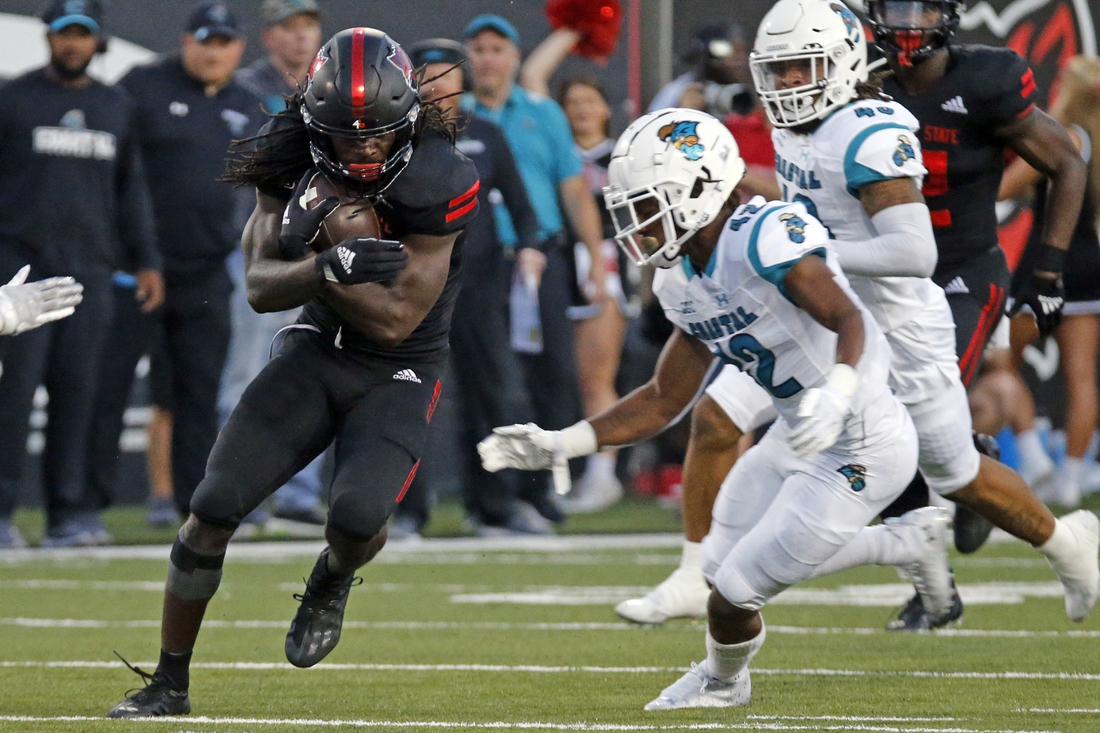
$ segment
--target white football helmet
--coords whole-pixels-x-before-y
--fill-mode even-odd
[[[835,109],[846,104],[856,96],[856,85],[867,80],[867,51],[862,22],[841,0],[779,0],[761,22],[750,58],[750,66],[755,86],[770,121],[777,127],[792,127],[823,118]],[[796,64],[802,66],[802,84],[788,88],[777,88]]]
[[[614,147],[608,168],[609,184],[604,190],[605,204],[615,224],[617,243],[636,264],[669,267],[677,263],[681,245],[704,226],[713,221],[746,170],[733,136],[720,121],[703,112],[689,109],[666,109],[639,118],[624,131]],[[658,221],[662,222],[663,242],[643,235],[643,231]]]

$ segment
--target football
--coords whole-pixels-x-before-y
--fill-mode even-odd
[[[329,249],[349,237],[370,237],[379,238],[381,234],[380,222],[373,208],[373,202],[368,198],[358,197],[331,181],[321,173],[316,173],[306,189],[304,197],[304,206],[308,209],[314,208],[327,198],[335,196],[341,201],[337,207],[323,220],[318,234],[311,244],[314,251],[319,252]]]

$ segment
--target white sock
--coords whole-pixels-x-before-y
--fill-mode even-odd
[[[1036,548],[1042,553],[1054,564],[1061,559],[1071,555],[1079,550],[1079,546],[1074,535],[1065,526],[1060,519],[1056,518],[1054,529],[1050,538],[1042,545]]]
[[[679,567],[684,568],[688,568],[701,569],[702,551],[702,543],[684,540],[682,548],[682,553]]]
[[[728,682],[746,669],[749,663],[762,646],[766,637],[766,631],[761,620],[762,626],[760,634],[746,642],[727,645],[716,642],[708,631],[706,635],[707,658],[704,663],[707,674],[718,680]]]
[[[1063,468],[1063,473],[1059,480],[1064,484],[1060,491],[1064,491],[1068,493],[1072,492],[1072,495],[1079,496],[1080,492],[1081,480],[1084,470],[1084,459],[1078,458],[1068,456],[1064,459]]]
[[[917,544],[910,541],[903,527],[882,524],[862,529],[854,539],[829,558],[815,568],[811,577],[819,577],[854,567],[870,565],[888,565],[895,566],[910,563],[917,559]]]
[[[593,453],[587,457],[585,469],[585,474],[591,479],[600,481],[604,481],[615,478],[615,470],[617,457],[615,453]]]

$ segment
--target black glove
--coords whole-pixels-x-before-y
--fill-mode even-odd
[[[315,260],[319,276],[325,280],[345,285],[351,285],[392,280],[407,266],[408,256],[400,242],[396,241],[362,237],[347,238],[338,245],[317,255]]]
[[[1015,297],[1015,302],[1008,317],[1015,316],[1025,305],[1029,306],[1034,315],[1041,339],[1049,336],[1058,326],[1062,319],[1062,311],[1065,301],[1063,284],[1061,276],[1055,278],[1041,277],[1033,273],[1024,283]]]
[[[339,205],[339,199],[334,196],[326,198],[314,208],[308,209],[303,206],[303,198],[314,174],[311,170],[305,174],[298,184],[284,212],[281,230],[278,240],[278,246],[282,257],[287,260],[294,261],[300,260],[310,252],[310,245],[317,236],[323,219]]]

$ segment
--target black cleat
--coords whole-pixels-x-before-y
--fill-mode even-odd
[[[192,712],[187,689],[180,690],[167,675],[157,672],[150,674],[122,659],[123,663],[132,671],[139,675],[146,684],[143,688],[128,691],[124,700],[113,707],[107,714],[107,718],[138,718],[185,715]]]
[[[965,507],[958,504],[954,519],[954,543],[956,548],[960,553],[969,554],[978,550],[987,540],[993,529],[993,525],[990,521]],[[1000,457],[1000,450],[994,438],[988,435],[980,433],[973,433],[974,444],[979,453],[999,461]]]
[[[935,629],[962,622],[964,608],[959,593],[955,590],[953,596],[952,606],[948,612],[940,616],[935,616],[926,611],[919,594],[915,594],[906,605],[897,618],[886,625],[887,630],[915,632]]]
[[[293,595],[300,605],[286,637],[285,651],[288,661],[296,667],[307,668],[319,662],[333,650],[339,642],[345,608],[351,587],[363,582],[361,578],[334,575],[327,569],[328,547],[322,552],[306,584],[305,593]]]

